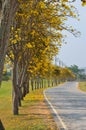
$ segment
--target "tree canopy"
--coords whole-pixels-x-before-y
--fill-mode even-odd
[[[78,19],[78,15],[77,10],[68,0],[59,0],[61,1],[53,0],[14,0],[10,1],[5,1],[5,2],[2,6],[2,17],[3,15],[1,22],[1,32],[0,53],[0,83],[2,79],[2,73],[5,57],[6,55],[6,59],[8,58],[11,63],[13,67],[13,112],[16,116],[18,114],[18,110],[19,104],[21,107],[21,100],[29,91],[29,80],[31,80],[32,87],[33,85],[33,80],[37,81],[38,85],[43,78],[47,78],[49,82],[51,79],[56,81],[59,75],[61,80],[63,77],[66,81],[69,77],[74,78],[74,75],[66,68],[57,67],[52,64],[53,57],[58,54],[59,50],[62,45],[65,38],[64,34],[63,36],[63,31],[68,31],[74,35],[75,36],[79,35],[78,34],[78,33],[71,25],[69,26],[66,25],[66,21],[67,21],[69,17]]]

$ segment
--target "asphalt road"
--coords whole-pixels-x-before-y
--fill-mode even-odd
[[[58,87],[52,88],[50,88],[45,91],[45,95],[48,100],[49,104],[50,104],[52,109],[53,109],[55,113],[56,115],[57,113],[56,118],[59,118],[60,122],[62,126],[61,125],[61,130],[86,130],[86,93],[80,91],[77,87],[77,83],[75,82],[68,82]],[[58,122],[58,119],[57,120]]]

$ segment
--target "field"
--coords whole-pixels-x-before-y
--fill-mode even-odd
[[[79,85],[79,89],[85,92],[86,92],[86,82],[80,82]]]
[[[50,111],[46,105],[45,100],[44,102],[43,89],[35,90],[37,91],[30,92],[30,94],[28,94],[22,102],[22,107],[19,108],[19,114],[18,116],[14,116],[12,113],[12,85],[11,81],[7,81],[9,82],[4,82],[2,83],[2,87],[0,89],[0,118],[2,121],[5,128],[5,130],[58,130],[52,116]]]

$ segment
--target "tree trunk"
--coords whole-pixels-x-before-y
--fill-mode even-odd
[[[14,115],[18,115],[18,91],[17,78],[17,60],[14,56],[14,61],[13,74],[13,113]]]
[[[44,88],[44,83],[42,78],[41,80],[42,84],[42,88]]]
[[[40,87],[39,82],[39,77],[37,80],[37,89],[41,88]]]
[[[27,89],[25,81],[23,84],[23,97],[25,97],[27,93]]]
[[[1,85],[2,77],[3,69],[5,57],[9,41],[10,35],[10,28],[12,24],[12,22],[14,18],[16,12],[18,8],[18,1],[16,0],[5,0],[3,3],[2,8],[3,6],[2,10],[1,25],[1,30],[0,34],[1,32],[0,47],[0,83]]]
[[[54,85],[54,83],[52,79],[52,88]]]
[[[50,79],[48,79],[48,87],[50,87]]]
[[[21,104],[22,96],[23,98],[22,94],[21,87],[20,89],[18,85],[18,106],[22,107],[20,106],[22,106]]]
[[[28,90],[26,90],[28,94],[29,92],[29,79],[27,79],[26,89]]]
[[[37,80],[35,78],[35,89],[37,89]]]
[[[33,79],[31,79],[31,84],[32,92],[34,90],[34,86]]]
[[[16,93],[14,89],[13,88],[13,113],[14,115],[18,115],[19,114],[18,111],[18,97],[17,92]],[[16,90],[17,91],[17,87]]]

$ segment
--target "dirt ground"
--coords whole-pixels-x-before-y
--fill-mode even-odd
[[[59,130],[57,127],[57,126],[52,115],[51,116],[51,112],[47,105],[45,101],[43,100],[44,101],[40,101],[36,106],[36,104],[30,107],[29,111],[31,118],[32,116],[36,119],[39,119],[37,118],[43,119],[43,123],[46,125],[47,129],[48,130]]]

